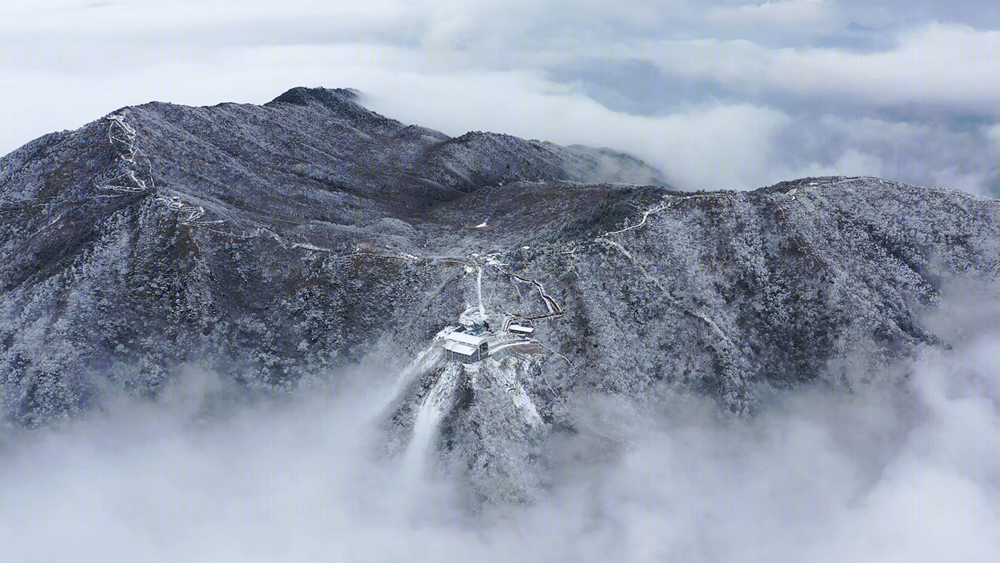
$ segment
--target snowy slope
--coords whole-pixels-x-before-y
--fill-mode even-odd
[[[424,351],[443,327],[481,300],[490,319],[512,314],[535,317],[540,353],[492,359],[478,366],[446,366],[435,356],[406,373],[384,411],[394,453],[403,456],[417,426],[420,447],[408,456],[421,471],[437,451],[444,467],[467,472],[480,494],[524,500],[542,485],[535,448],[555,429],[588,430],[566,405],[586,393],[617,394],[643,400],[690,392],[711,396],[724,410],[747,416],[770,390],[814,382],[853,390],[922,347],[948,347],[950,337],[928,320],[944,296],[970,289],[996,293],[1000,262],[1000,203],[954,191],[922,189],[873,178],[818,178],[798,180],[750,192],[679,193],[663,187],[662,176],[634,158],[604,150],[564,147],[495,134],[473,133],[454,139],[365,110],[352,91],[295,89],[264,106],[225,104],[201,109],[157,103],[124,109],[75,131],[46,136],[0,159],[0,405],[9,424],[36,425],[92,408],[118,392],[153,396],[186,365],[201,365],[234,382],[245,393],[281,393],[305,379],[335,378],[363,360],[402,368]]]

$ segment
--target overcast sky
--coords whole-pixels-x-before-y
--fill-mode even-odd
[[[250,0],[4,0],[0,13],[0,153],[4,154],[42,134],[80,126],[120,107],[154,100],[203,105],[227,101],[263,103],[296,85],[358,88],[369,96],[365,103],[386,115],[457,135],[469,130],[492,130],[567,144],[582,143],[629,151],[662,168],[674,184],[686,189],[751,188],[805,175],[866,174],[983,194],[999,192],[1000,172],[994,163],[1000,152],[1000,87],[1000,11],[984,0],[780,0],[764,2],[741,0],[387,0],[345,1],[285,0],[279,3]]]

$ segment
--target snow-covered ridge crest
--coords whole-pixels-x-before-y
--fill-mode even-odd
[[[907,357],[923,346],[948,346],[947,338],[924,321],[952,280],[995,285],[999,268],[1000,212],[996,201],[869,178],[808,178],[750,192],[686,193],[586,176],[588,157],[578,149],[483,132],[456,138],[375,115],[352,98],[335,93],[329,103],[281,101],[263,106],[228,104],[199,108],[155,103],[123,109],[78,131],[49,136],[3,159],[0,236],[0,372],[9,374],[4,384],[4,416],[13,423],[31,425],[93,409],[108,388],[154,395],[189,362],[203,363],[246,390],[280,394],[306,380],[337,377],[361,361],[389,361],[404,367],[424,350],[442,328],[469,310],[532,322],[539,353],[491,357],[500,365],[459,370],[452,409],[439,422],[438,442],[446,453],[454,435],[472,436],[474,423],[511,406],[509,436],[534,433],[536,420],[511,381],[520,384],[545,428],[562,425],[586,431],[561,405],[589,392],[644,399],[685,392],[711,397],[725,411],[751,417],[765,390],[816,383],[855,389],[867,379],[850,365],[880,366]],[[422,400],[435,383],[436,367],[416,369],[389,409],[404,445]]]

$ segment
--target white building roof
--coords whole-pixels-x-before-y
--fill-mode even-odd
[[[517,332],[526,334],[530,334],[534,332],[535,328],[519,325],[513,324],[508,327],[508,332]]]
[[[474,355],[478,348],[459,342],[449,341],[444,343],[444,349],[461,354],[466,356],[470,356]]]
[[[487,340],[487,336],[475,336],[460,332],[453,332],[445,335],[445,339],[454,341],[459,343],[463,343],[474,347],[478,347],[483,342]]]

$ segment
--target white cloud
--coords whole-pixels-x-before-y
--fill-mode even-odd
[[[957,189],[980,195],[988,195],[991,176],[998,170],[990,154],[995,150],[988,139],[989,127],[966,127],[958,129],[947,119],[908,122],[874,117],[845,117],[827,113],[817,119],[793,120],[789,128],[778,135],[780,151],[783,156],[785,178],[809,175],[874,175],[924,186]]]
[[[728,27],[751,28],[763,27],[780,29],[784,31],[797,34],[807,32],[830,31],[847,23],[844,17],[834,2],[830,0],[779,0],[733,6],[720,6],[707,10],[706,18],[709,22]]]
[[[1000,60],[989,55],[1000,49],[1000,32],[975,30],[969,27],[950,24],[931,24],[901,34],[897,37],[899,44],[895,49],[879,52],[862,52],[839,48],[807,48],[769,47],[744,40],[721,41],[712,39],[652,42],[641,49],[667,72],[694,79],[716,81],[742,92],[761,96],[789,94],[812,100],[816,103],[841,101],[867,105],[906,104],[940,105],[955,110],[973,110],[992,115],[1000,111],[1000,91],[993,87],[991,77],[1000,71]]]

